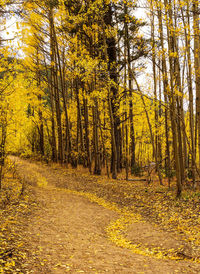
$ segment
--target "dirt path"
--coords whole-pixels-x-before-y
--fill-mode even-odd
[[[56,174],[53,169],[43,167],[36,164],[32,164],[27,161],[19,161],[15,158],[19,167],[19,171],[27,181],[34,183],[37,176],[39,186],[34,186],[34,193],[36,201],[39,207],[28,221],[28,225],[24,232],[25,245],[27,252],[27,257],[25,260],[26,273],[42,273],[40,274],[52,273],[120,273],[200,273],[200,265],[189,261],[162,260],[148,256],[136,254],[125,248],[118,247],[109,240],[105,229],[113,221],[117,220],[120,216],[117,212],[105,208],[83,197],[79,196],[57,187],[59,180],[71,181],[64,176],[56,179]],[[131,236],[134,240],[134,231],[135,230],[131,230]],[[135,232],[135,237],[138,237],[138,232]],[[141,230],[142,224],[139,225]]]

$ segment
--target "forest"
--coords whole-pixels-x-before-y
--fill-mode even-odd
[[[17,185],[18,199],[27,199],[25,194],[35,179],[41,188],[47,186],[49,167],[54,167],[59,179],[58,188],[64,185],[63,174],[68,174],[69,178],[67,189],[74,191],[104,207],[110,209],[112,203],[127,208],[134,204],[138,213],[148,220],[148,209],[158,217],[152,217],[153,221],[157,218],[165,218],[164,214],[168,214],[168,225],[174,225],[174,229],[178,231],[183,221],[185,230],[187,225],[193,227],[187,231],[188,241],[198,249],[198,256],[181,250],[174,256],[177,260],[200,261],[200,251],[198,247],[200,240],[199,230],[200,220],[199,210],[200,200],[200,5],[198,0],[40,0],[0,0],[0,209],[5,209],[8,204],[12,203],[12,188],[10,182]],[[0,247],[0,273],[29,273],[27,269],[18,272],[19,265],[5,262],[10,253]],[[139,217],[113,207],[116,212],[123,215],[120,220],[122,230],[128,227],[129,220]],[[137,249],[137,255],[150,252],[131,247],[120,238],[117,245],[130,249]],[[108,230],[108,234],[112,237],[120,228]],[[74,269],[71,273],[83,272],[95,273],[89,270],[79,271]],[[33,273],[50,273],[46,268]],[[162,257],[164,253],[157,251],[150,253]],[[162,269],[152,273],[168,273]],[[130,273],[123,269],[116,273]],[[108,206],[99,199],[110,202]],[[190,273],[199,273],[194,269]],[[112,266],[108,273],[113,273]],[[66,269],[60,272],[51,273],[65,273]],[[168,210],[176,210],[173,214]],[[93,185],[90,180],[95,180]]]

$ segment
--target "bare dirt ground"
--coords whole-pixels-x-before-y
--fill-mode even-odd
[[[23,260],[23,273],[36,273],[40,274],[57,273],[138,273],[200,273],[200,264],[187,260],[180,260],[159,259],[154,256],[147,256],[134,253],[134,251],[126,248],[119,247],[109,240],[106,230],[110,223],[115,221],[120,217],[120,213],[97,204],[84,197],[68,192],[67,189],[75,190],[78,192],[87,190],[88,193],[94,193],[95,181],[95,177],[78,176],[77,174],[64,173],[61,169],[31,162],[12,157],[12,160],[16,162],[18,172],[25,182],[29,182],[29,190],[37,205],[26,219],[24,224],[21,228],[21,239],[23,239],[23,249],[25,253]],[[167,232],[155,227],[151,223],[138,221],[136,224],[131,224],[126,230],[122,232],[131,242],[147,246],[154,246],[160,248],[173,249],[182,245],[182,240],[172,233]],[[99,197],[104,197],[111,195],[105,186],[105,194],[99,193]]]

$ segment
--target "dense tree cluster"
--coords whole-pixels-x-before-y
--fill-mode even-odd
[[[199,176],[200,152],[200,56],[199,3],[194,0],[176,0],[145,1],[146,23],[136,17],[138,7],[131,0],[92,0],[86,1],[42,0],[22,1],[19,12],[24,55],[18,63],[19,69],[12,73],[7,69],[6,77],[1,71],[2,79],[6,84],[13,80],[13,85],[18,86],[23,97],[18,105],[24,106],[20,114],[24,121],[23,125],[15,121],[16,135],[9,138],[8,151],[27,154],[38,153],[56,162],[75,167],[80,164],[88,168],[90,172],[100,175],[103,168],[115,178],[125,168],[127,180],[130,173],[137,175],[141,168],[155,161],[155,169],[161,184],[166,176],[168,184],[175,173],[177,181],[177,197],[181,192],[182,186],[191,179],[195,188]],[[3,140],[5,115],[1,115],[1,135]],[[5,62],[1,65],[2,71],[5,66]],[[2,58],[6,59],[6,55],[2,53]],[[5,112],[5,105],[0,110]],[[15,60],[9,64],[12,67]]]

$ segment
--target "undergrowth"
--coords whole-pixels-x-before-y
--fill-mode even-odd
[[[29,196],[24,186],[24,181],[18,178],[16,171],[15,165],[7,159],[4,170],[4,174],[2,182],[2,187],[0,191],[0,273],[26,273],[21,271],[23,270],[23,261],[26,256],[26,254],[23,249],[24,240],[21,234],[24,229],[24,220],[29,213],[30,215],[29,200]]]

